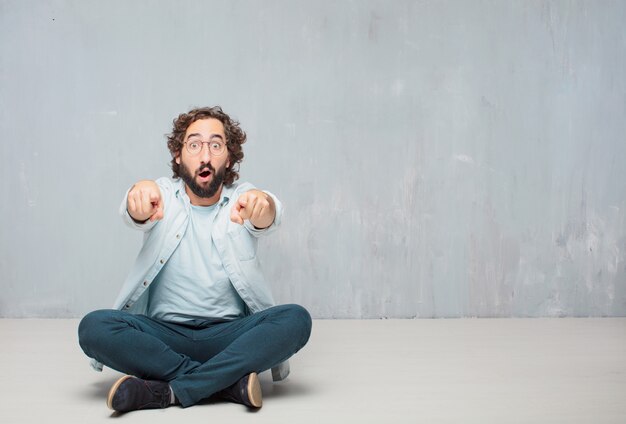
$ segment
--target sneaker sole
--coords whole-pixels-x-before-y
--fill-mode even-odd
[[[249,400],[252,405],[257,408],[262,408],[262,392],[260,383],[258,377],[257,373],[253,372],[249,376],[247,389],[248,391]]]
[[[130,378],[134,378],[130,375],[125,375],[117,380],[113,385],[109,391],[107,399],[107,407],[112,410],[114,410],[113,406],[112,405],[113,398],[117,390],[121,384],[125,381]]]

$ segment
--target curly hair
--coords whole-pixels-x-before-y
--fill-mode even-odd
[[[242,145],[247,139],[246,133],[241,129],[238,122],[222,111],[220,106],[196,108],[186,113],[180,114],[173,122],[173,126],[172,133],[167,135],[167,145],[172,156],[171,165],[173,173],[173,178],[179,178],[180,165],[176,162],[176,158],[179,156],[184,145],[184,138],[187,128],[194,122],[201,119],[213,118],[218,120],[223,124],[226,138],[226,144],[231,165],[226,170],[224,181],[224,185],[230,185],[239,178],[238,172],[240,163],[244,157]]]

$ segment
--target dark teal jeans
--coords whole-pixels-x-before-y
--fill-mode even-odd
[[[166,323],[143,316],[117,310],[100,310],[89,313],[80,322],[78,332],[80,345],[86,355],[115,370],[144,379],[168,381],[183,408],[192,405],[231,385],[250,372],[262,372],[286,360],[303,347],[309,339],[312,322],[309,313],[300,305],[279,305],[237,320],[216,323],[198,322],[188,325]]]

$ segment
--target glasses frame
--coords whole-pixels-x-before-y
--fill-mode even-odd
[[[185,147],[188,153],[192,156],[196,156],[200,154],[204,148],[204,144],[206,143],[209,154],[213,157],[218,157],[224,154],[228,149],[226,143],[220,140],[203,141],[192,139],[194,140],[188,140],[184,142]],[[212,143],[217,143],[222,145],[222,150],[220,153],[216,153],[212,152],[210,147]],[[189,144],[190,142],[197,143],[201,143],[201,148],[195,153],[190,150]]]

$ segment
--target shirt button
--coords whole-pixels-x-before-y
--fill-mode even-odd
[[[180,234],[177,234],[176,237],[178,239],[180,239]]]
[[[143,284],[143,286],[147,286],[148,282],[146,281],[144,281]]]
[[[164,259],[161,259],[160,262],[162,264],[164,264]]]

